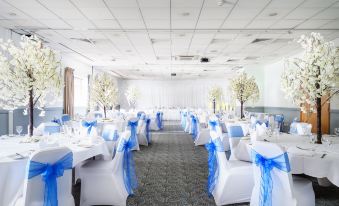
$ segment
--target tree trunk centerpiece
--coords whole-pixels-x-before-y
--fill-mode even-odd
[[[2,85],[0,88],[0,107],[11,110],[21,107],[28,109],[29,121],[28,132],[29,136],[33,136],[34,108],[43,109],[45,105],[45,98],[47,94],[53,94],[49,96],[52,102],[54,98],[58,97],[61,91],[61,81],[59,73],[59,61],[57,61],[55,52],[47,47],[43,47],[41,40],[34,36],[29,37],[23,36],[19,47],[15,46],[11,40],[4,42],[0,41],[0,46],[3,49],[0,54],[0,84]]]
[[[254,77],[249,76],[244,72],[242,72],[239,74],[231,81],[230,88],[232,92],[233,98],[239,101],[240,103],[240,113],[241,113],[240,117],[244,119],[244,104],[249,101],[256,102],[259,98],[259,89]]]
[[[92,106],[96,106],[97,105],[103,109],[104,113],[104,119],[107,119],[107,109],[110,108],[114,107],[117,103],[118,95],[118,90],[116,86],[114,78],[110,75],[106,73],[98,73],[93,80],[91,90],[91,102]]]
[[[285,63],[285,68],[281,79],[282,89],[285,93],[287,98],[292,100],[294,104],[298,105],[303,113],[317,113],[317,138],[315,143],[320,144],[322,143],[321,119],[322,97],[329,96],[324,103],[328,102],[331,98],[339,92],[337,83],[339,76],[339,70],[338,61],[339,56],[338,51],[332,42],[326,42],[322,36],[318,33],[312,33],[308,36],[302,35],[298,41],[304,50],[300,58],[295,58],[287,59]]]

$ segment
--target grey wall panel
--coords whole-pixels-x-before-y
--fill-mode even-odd
[[[0,135],[8,134],[8,111],[4,110],[0,110]]]
[[[39,114],[40,114],[40,110],[36,109],[34,111],[34,127],[37,127],[40,123],[50,121],[55,118],[60,118],[63,112],[63,108],[59,107],[53,107],[49,108],[46,108],[45,111],[45,115],[44,117],[40,117]],[[26,134],[27,134],[28,121],[28,115],[23,115],[23,109],[15,109],[13,113],[13,121],[14,133],[16,133],[15,128],[17,125],[23,126],[23,133]]]
[[[332,135],[334,132],[334,128],[339,128],[339,110],[331,110],[330,117],[330,131]]]

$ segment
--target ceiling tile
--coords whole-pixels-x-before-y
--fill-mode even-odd
[[[172,8],[171,13],[171,18],[177,20],[181,19],[185,20],[188,19],[192,19],[196,20],[198,18],[200,11],[200,9],[198,8],[180,7],[182,8]]]
[[[92,21],[96,26],[99,29],[119,29],[120,27],[118,23],[117,24],[116,20],[108,19],[99,19],[97,20],[92,20]]]
[[[193,29],[195,28],[196,20],[172,20],[172,29]]]
[[[113,19],[113,17],[109,10],[106,8],[81,8],[81,10],[84,14],[85,15],[90,19]]]
[[[320,28],[325,29],[339,29],[339,20],[333,20],[335,21],[331,21],[327,23],[320,27]],[[339,38],[339,35],[337,35],[336,38]]]
[[[167,7],[167,9],[170,5],[170,0],[138,0],[140,7]]]
[[[65,9],[61,8],[55,8],[57,9],[53,9],[53,12],[60,17],[64,19],[80,19],[85,17],[76,9],[74,8],[69,8]]]
[[[339,18],[339,8],[329,8],[321,12],[312,18],[315,19],[335,19]]]
[[[231,13],[228,17],[229,20],[241,20],[245,19],[246,20],[253,19],[255,16],[259,14],[261,10],[257,8],[242,8],[238,7],[234,9],[233,9]]]
[[[72,0],[72,2],[74,2],[78,8],[104,8],[106,7],[103,1],[101,0]]]
[[[245,28],[245,27],[249,22],[250,24],[250,20],[226,20],[223,25],[222,28],[227,29],[240,29]]]
[[[169,19],[170,17],[170,9],[168,8],[163,8],[159,7],[161,8],[143,8],[141,9],[143,18],[148,19]]]
[[[203,10],[202,10],[199,18],[203,20],[212,19],[225,19],[225,18],[229,13],[231,9],[232,8],[226,7],[215,7],[217,8],[211,7],[204,7]]]
[[[138,6],[136,0],[104,0],[104,1],[107,5],[109,7],[133,7],[137,8]]]
[[[111,8],[113,15],[118,19],[134,19],[141,18],[141,16],[139,8],[134,8],[130,7],[124,8],[126,7],[118,7],[114,8]]]
[[[73,29],[78,30],[84,30],[91,29],[95,28],[93,24],[87,20],[85,19],[67,19],[69,20],[65,21],[73,27]]]
[[[199,20],[199,21],[196,28],[199,29],[216,29],[220,28],[221,24],[222,26],[223,20],[221,19],[217,19],[213,20],[211,19],[209,20]]]
[[[140,19],[121,19],[123,20],[119,20],[119,22],[124,29],[145,29],[145,27],[144,22]]]
[[[297,20],[299,19],[294,20],[290,19],[285,19],[287,20],[283,20],[279,21],[271,26],[270,28],[279,29],[291,29],[295,27],[304,21],[302,20]]]
[[[276,22],[276,20],[255,20],[249,24],[246,28],[257,29],[265,29],[270,27],[270,26]]]
[[[272,0],[268,6],[266,7],[269,8],[295,8],[300,4],[306,0],[282,0],[284,1],[280,0]]]
[[[311,7],[324,8],[328,7],[337,1],[338,0],[320,0],[322,1],[316,0],[307,0],[300,6],[303,7]]]
[[[321,10],[323,9],[321,8],[303,8],[299,7],[301,8],[297,8],[294,10],[284,18],[288,19],[306,19],[310,18]]]
[[[72,28],[71,26],[67,24],[63,21],[59,19],[39,19],[39,23],[40,22],[52,29],[68,29]]]
[[[331,20],[321,20],[313,19],[315,20],[310,19],[312,20],[308,20],[301,24],[302,25],[297,26],[298,29],[316,29],[324,25],[330,21]]]
[[[190,7],[201,8],[203,3],[203,0],[183,0],[185,1],[181,0],[171,0],[171,5],[173,8],[180,7]]]
[[[145,20],[147,28],[150,29],[170,29],[170,21],[168,20],[150,19],[146,19],[148,20]]]
[[[74,8],[73,4],[68,0],[40,0],[38,1],[47,7],[52,10],[57,9],[55,8],[59,9]]]

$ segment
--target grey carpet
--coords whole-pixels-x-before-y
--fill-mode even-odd
[[[207,165],[207,153],[204,147],[195,147],[190,135],[183,133],[178,123],[171,122],[167,122],[163,131],[153,133],[152,136],[153,143],[147,147],[141,147],[140,151],[134,153],[134,158],[136,166],[136,171],[139,184],[134,196],[128,198],[127,205],[132,206],[144,206],[157,205],[161,206],[172,205],[215,205],[213,198],[209,198],[206,192],[206,183],[208,174]],[[321,187],[316,183],[315,179],[312,179],[316,196],[316,206],[339,206],[339,188],[334,186],[328,187]],[[249,205],[247,202],[242,204],[236,204],[237,206],[244,205]]]

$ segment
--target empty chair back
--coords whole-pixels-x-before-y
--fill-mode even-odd
[[[42,123],[44,124],[43,127],[43,134],[49,134],[60,133],[60,125],[56,123],[52,122],[47,122],[49,123]]]
[[[104,126],[104,128],[102,132],[102,138],[106,141],[117,141],[119,137],[117,128],[113,125],[108,125]]]
[[[24,186],[24,198],[25,206],[52,205],[57,205],[74,206],[74,200],[72,194],[71,195],[72,181],[73,155],[70,149],[63,147],[61,148],[57,148],[42,150],[32,155],[28,164],[27,169],[26,178]]]
[[[292,189],[293,183],[290,172],[290,166],[288,156],[286,152],[283,148],[275,144],[271,143],[262,142],[258,141],[253,145],[252,154],[252,160],[253,164],[255,185],[252,193],[251,202],[251,206],[271,205],[278,206],[295,205],[296,201],[293,196]]]

